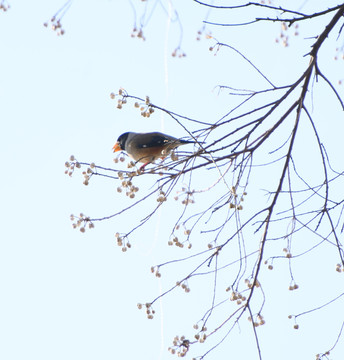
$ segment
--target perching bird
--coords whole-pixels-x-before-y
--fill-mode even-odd
[[[195,143],[194,141],[188,141],[180,139],[158,132],[144,133],[127,132],[118,137],[116,144],[112,147],[114,152],[120,151],[124,151],[137,162],[142,162],[145,164],[139,169],[143,170],[145,166],[159,158],[164,158],[174,149],[181,145]]]

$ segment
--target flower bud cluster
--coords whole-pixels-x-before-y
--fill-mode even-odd
[[[181,58],[186,57],[186,53],[181,50],[180,47],[177,47],[172,53],[172,57],[176,57]]]
[[[121,247],[122,248],[122,252],[126,252],[127,250],[131,248],[131,245],[127,239],[127,237],[126,236],[122,236],[117,232],[115,235],[117,241],[117,245]]]
[[[294,315],[288,315],[288,319],[293,319],[294,318],[295,319],[295,323],[293,327],[293,328],[297,330],[298,328],[299,330],[299,326],[296,322],[296,316]]]
[[[145,311],[148,319],[152,319],[154,318],[155,310],[153,310],[152,305],[149,303],[144,304],[138,303],[137,306],[139,310],[140,310],[144,308],[147,310]]]
[[[129,161],[127,164],[127,168],[129,169],[134,168],[136,167],[136,163],[133,161]],[[130,176],[136,176],[138,174],[135,170],[133,173],[132,171],[132,175],[128,174]]]
[[[270,270],[274,270],[273,269],[272,260],[270,264],[269,265],[269,261],[267,260],[266,260],[264,262],[265,265],[268,265],[268,269]]]
[[[118,92],[118,94],[113,93],[115,92],[110,93],[110,98],[112,99],[116,99],[118,96],[119,98],[117,101],[117,107],[118,109],[122,109],[123,105],[124,105],[127,103],[127,99],[128,95],[126,91],[122,88],[120,88]]]
[[[295,290],[296,290],[300,287],[295,283],[291,284],[290,283],[288,290],[292,291]]]
[[[159,194],[157,198],[157,202],[161,202],[160,203],[167,201],[167,199],[166,195],[164,191],[160,190]]]
[[[132,181],[132,177],[126,178],[124,178],[124,176],[123,172],[118,172],[118,176],[121,181],[121,185],[117,187],[117,192],[121,193],[124,189],[125,191],[126,196],[127,196],[131,199],[135,198],[135,194],[139,191],[139,188],[133,185]],[[134,175],[133,173],[129,173],[132,175]],[[136,176],[136,171],[135,173]]]
[[[198,29],[196,40],[199,41],[201,40],[201,36],[202,36],[204,32],[204,28],[203,28],[199,30]],[[210,32],[208,32],[208,33],[204,35],[206,39],[211,39],[213,38]]]
[[[94,225],[90,218],[86,216],[82,213],[80,213],[79,216],[71,215],[70,216],[71,221],[73,222],[72,225],[72,226],[74,229],[79,228],[80,232],[84,233],[85,232],[87,227],[90,229],[94,228]]]
[[[250,280],[249,279],[245,279],[245,281],[244,281],[248,288],[250,289],[254,286],[258,288],[260,287],[260,284],[258,280],[256,280],[254,284],[250,282]]]
[[[188,243],[187,248],[190,249],[192,248],[192,245],[189,240],[191,232],[191,230],[186,228],[185,229],[185,224],[182,224],[182,225],[184,229],[184,235],[188,236],[187,237],[183,242],[179,241],[179,238],[175,235],[173,234],[172,238],[168,241],[168,245],[171,246],[175,245],[176,246],[183,249],[186,241]],[[180,224],[177,224],[175,227],[175,231],[178,231],[180,228]]]
[[[334,60],[338,60],[340,57],[343,61],[344,59],[344,47],[339,47],[341,48],[336,48],[336,55],[334,56]]]
[[[241,195],[237,194],[236,187],[232,186],[231,189],[231,197],[230,195],[231,200],[229,203],[229,208],[239,210],[243,210],[243,207],[242,203],[244,202],[244,198],[247,194],[247,192],[245,190]]]
[[[176,355],[179,357],[184,357],[187,353],[189,349],[190,345],[190,341],[185,338],[185,336],[178,337],[180,336],[175,336],[173,340],[173,346],[168,348],[168,350],[171,354]]]
[[[120,152],[116,154],[113,160],[115,164],[116,163],[117,164],[119,162],[124,162],[125,160],[125,156],[124,158],[123,153]]]
[[[127,168],[129,169],[134,168],[133,171],[124,171],[126,172],[120,171],[118,173],[118,178],[122,181],[126,179],[132,180],[131,179],[134,177],[142,174],[143,173],[142,170],[136,168],[136,163],[132,161],[131,161],[127,163]],[[119,159],[122,162],[126,159],[121,157]],[[118,163],[118,159],[116,162],[115,158],[113,162]]]
[[[7,12],[5,11],[9,10],[10,6],[8,2],[6,0],[2,0],[0,6],[0,11]]]
[[[74,172],[75,168],[81,168],[81,164],[75,159],[74,155],[71,155],[68,162],[67,160],[65,163],[65,167],[68,168],[65,170],[65,174],[72,176],[73,172]],[[90,163],[88,168],[84,171],[82,173],[84,177],[84,179],[83,184],[87,186],[91,177],[95,172],[96,165],[94,163]]]
[[[236,305],[241,305],[242,303],[246,301],[246,297],[241,294],[241,293],[236,291],[232,291],[230,298],[230,301],[236,302],[238,304]]]
[[[281,46],[288,47],[289,45],[289,36],[287,35],[288,31],[288,29],[293,28],[294,30],[294,36],[298,36],[299,34],[298,29],[299,25],[296,23],[295,23],[290,26],[288,26],[286,22],[282,22],[281,25],[281,31],[278,39],[277,37],[275,40],[276,43],[280,43],[283,45]]]
[[[169,240],[168,243],[169,246],[173,246],[174,245],[178,247],[183,248],[184,246],[184,244],[180,242],[177,236],[175,236],[171,239],[173,240]]]
[[[89,167],[88,167],[85,172],[84,170],[82,173],[84,177],[84,179],[83,184],[87,186],[89,183],[89,181],[91,177],[94,173],[94,171],[95,167],[96,167],[94,163],[91,163]]]
[[[43,24],[45,26],[43,27],[48,27],[50,23],[52,31],[55,31],[58,36],[61,36],[65,34],[65,30],[62,27],[61,22],[61,18],[57,18],[54,16],[49,20],[51,21],[48,21]]]
[[[340,272],[344,272],[344,268],[342,264],[338,263],[337,265],[336,263],[336,271],[340,273]]]
[[[181,287],[186,293],[189,293],[191,291],[188,285],[188,284],[187,280],[183,280],[182,282],[177,281],[176,284],[176,285]]]
[[[196,333],[195,336],[194,336],[197,341],[201,343],[204,343],[207,337],[206,333],[207,329],[205,326],[202,326],[201,330]],[[196,330],[200,329],[198,328],[200,327],[196,324],[192,327]]]
[[[174,198],[174,200],[178,201],[180,196],[182,195],[183,197],[182,204],[184,205],[193,204],[195,203],[194,194],[194,190],[191,191],[184,187],[181,187],[183,188],[179,191],[177,191],[177,195]]]
[[[134,105],[134,107],[139,109],[141,113],[141,116],[149,118],[151,114],[155,113],[154,112],[154,108],[150,101],[150,100],[149,96],[146,96],[144,104],[140,104],[139,102],[135,102]]]
[[[68,162],[67,160],[65,163],[65,168],[66,166],[65,174],[72,176],[73,173],[75,168],[81,168],[81,164],[75,159],[74,155],[71,155]]]
[[[326,351],[325,353],[321,354],[316,354],[316,360],[327,359],[328,359],[329,354],[330,356],[330,351]]]
[[[217,42],[214,46],[210,46],[209,49],[209,51],[214,52],[212,51],[216,52],[214,54],[215,57],[221,48],[222,46],[222,45],[218,43]]]
[[[292,258],[292,255],[287,248],[283,248],[283,252],[285,253],[285,257],[288,258]]]
[[[160,278],[161,277],[161,273],[159,271],[159,266],[152,266],[151,269],[151,273],[154,273],[156,277]]]
[[[135,37],[143,40],[144,41],[147,39],[144,37],[142,28],[139,29],[139,30],[135,27],[134,27],[132,32],[131,35],[132,38],[136,38]]]
[[[261,326],[265,324],[265,321],[262,315],[261,314],[257,314],[254,318],[253,320],[250,315],[248,318],[248,320],[251,322],[253,322],[253,326],[256,327]]]

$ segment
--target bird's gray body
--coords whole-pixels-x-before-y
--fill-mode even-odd
[[[192,141],[187,141],[176,138],[159,132],[143,133],[128,132],[121,135],[117,140],[122,150],[126,151],[135,161],[147,163],[152,162],[158,158],[163,158],[167,156],[171,151],[181,145],[192,143],[195,143]]]

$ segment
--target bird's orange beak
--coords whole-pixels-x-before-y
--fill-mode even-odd
[[[113,152],[117,152],[122,150],[119,143],[120,142],[116,142],[112,149],[113,149]]]

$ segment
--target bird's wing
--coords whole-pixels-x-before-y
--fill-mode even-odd
[[[168,144],[175,142],[178,142],[178,139],[168,136],[165,135],[161,133],[149,133],[145,134],[140,134],[140,136],[137,136],[135,140],[136,146],[138,148],[156,148],[163,147]]]

